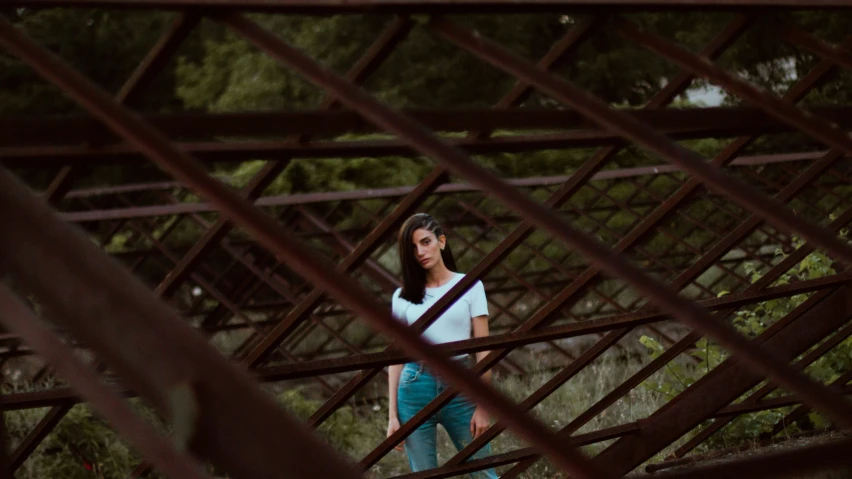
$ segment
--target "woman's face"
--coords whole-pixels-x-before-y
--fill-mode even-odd
[[[446,241],[445,237],[437,238],[434,233],[426,229],[421,228],[414,231],[412,235],[413,251],[416,260],[424,269],[429,270],[435,266],[443,263],[443,259],[441,255],[441,249],[444,245]]]

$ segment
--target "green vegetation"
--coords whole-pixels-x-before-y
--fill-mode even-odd
[[[85,404],[74,407],[17,473],[18,479],[39,479],[48,478],[89,479],[93,477],[122,478],[142,459],[121,439]],[[613,355],[603,357],[589,366],[532,410],[532,415],[557,431],[635,372],[642,364],[626,362]],[[387,423],[387,403],[381,402],[373,406],[343,407],[319,427],[318,434],[337,450],[354,461],[360,460],[384,439]],[[645,417],[662,404],[663,396],[657,392],[642,388],[637,388],[581,429],[578,433],[589,432],[630,422]],[[514,401],[520,402],[549,380],[553,373],[531,365],[530,374],[524,377],[497,377],[495,386]],[[13,445],[20,441],[48,409],[6,412],[6,425]],[[292,389],[276,395],[278,403],[297,417],[305,419],[321,405],[321,401],[309,398],[299,389]],[[369,477],[379,478],[406,473],[409,467],[403,452],[392,451],[371,470]],[[526,446],[525,442],[510,433],[505,433],[491,443],[495,453],[506,452]],[[456,452],[446,433],[439,428],[439,463],[447,460]],[[544,460],[539,462],[522,477],[526,478],[553,477],[554,467]],[[162,431],[166,431],[155,416],[138,401],[133,400],[135,410]],[[592,445],[584,449],[590,454],[601,449],[603,445]],[[96,471],[86,469],[84,462],[91,464]],[[101,476],[93,475],[100,470]]]
[[[672,399],[728,358],[730,354],[714,341],[702,337],[688,353],[694,360],[682,356],[677,360],[669,362],[663,370],[643,384],[646,388],[660,393],[668,399]],[[700,446],[700,450],[723,448],[754,442],[772,431],[776,423],[793,410],[795,406],[780,408],[741,415]],[[731,324],[745,337],[754,338],[806,301],[814,293],[808,293],[763,302],[737,311]],[[848,337],[807,367],[804,372],[821,383],[830,383],[852,368],[852,337]],[[823,252],[815,251],[810,254],[794,268],[775,281],[773,287],[801,280],[811,280],[836,273],[831,260]],[[821,412],[812,412],[788,427],[787,433],[825,428],[830,423]],[[647,347],[652,358],[656,358],[667,349],[651,336],[642,336],[641,343]],[[745,269],[754,283],[763,275],[753,264],[747,264]],[[787,391],[779,389],[769,394],[768,398],[788,395]],[[762,384],[740,397],[746,398],[759,388]],[[776,254],[781,259],[786,256],[780,251]],[[805,242],[798,240],[795,247],[799,247]]]

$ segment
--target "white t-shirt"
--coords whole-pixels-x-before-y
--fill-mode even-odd
[[[452,304],[443,314],[426,329],[422,336],[428,342],[435,344],[471,339],[471,318],[488,315],[488,310],[484,287],[481,281],[477,281],[472,287]],[[400,297],[401,287],[394,292],[392,302],[392,312],[394,317],[411,325],[416,321],[447,292],[466,275],[456,272],[454,277],[444,285],[433,288],[426,288],[422,304],[414,304]]]

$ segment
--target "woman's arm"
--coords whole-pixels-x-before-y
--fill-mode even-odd
[[[389,417],[387,435],[388,438],[400,428],[397,403],[399,381],[403,365],[399,365],[393,365],[389,366],[388,383],[388,399]],[[398,450],[402,450],[403,442],[394,447]]]
[[[487,412],[481,407],[477,406],[475,411],[471,420],[471,433],[474,439],[486,431],[491,424]],[[472,318],[473,338],[486,337],[489,335],[488,317],[484,315]],[[488,355],[491,351],[481,351],[476,353],[477,363]],[[490,369],[481,376],[483,381],[487,383],[491,382],[491,371]]]
[[[489,332],[488,317],[483,315],[484,316],[479,316],[472,319],[473,337],[476,338],[485,337],[489,336]],[[477,362],[481,361],[484,358],[491,352],[489,351],[481,351],[475,353]],[[491,371],[490,369],[482,375],[483,381],[490,384],[491,378]]]

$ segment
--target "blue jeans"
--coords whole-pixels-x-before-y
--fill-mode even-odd
[[[473,440],[470,430],[470,422],[476,407],[471,401],[458,394],[446,405],[413,432],[405,441],[405,447],[412,472],[417,472],[437,468],[437,433],[436,426],[440,423],[445,429],[458,451],[462,449]],[[398,413],[401,424],[408,421],[448,387],[420,363],[407,363],[401,372],[398,393]],[[492,469],[472,473],[471,477],[477,479],[497,479],[496,473]],[[480,459],[491,455],[491,447],[488,443],[471,458]]]

